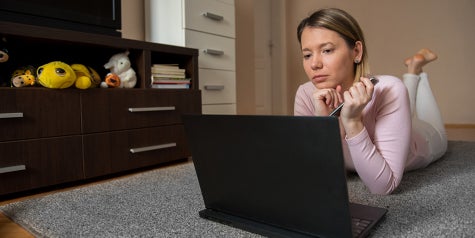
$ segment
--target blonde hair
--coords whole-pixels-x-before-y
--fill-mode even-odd
[[[354,48],[357,41],[361,42],[363,50],[360,62],[354,64],[354,82],[358,82],[361,76],[366,76],[370,72],[369,68],[368,55],[363,33],[357,21],[349,14],[343,10],[335,8],[326,8],[324,9],[320,9],[301,21],[297,29],[297,35],[299,43],[301,44],[301,37],[303,30],[307,27],[312,27],[316,28],[321,27],[334,31],[340,35],[346,42],[349,48]]]

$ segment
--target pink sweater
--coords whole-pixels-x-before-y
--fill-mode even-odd
[[[345,163],[348,170],[356,171],[364,183],[372,193],[381,194],[389,194],[399,185],[407,164],[412,164],[427,152],[427,146],[415,146],[423,143],[416,142],[419,138],[411,133],[411,120],[410,107],[407,89],[400,79],[392,76],[378,76],[379,82],[375,87],[373,97],[363,111],[363,121],[365,128],[356,136],[352,138],[347,138],[342,134],[342,141]],[[317,88],[309,81],[298,88],[295,99],[294,115],[301,116],[314,116],[314,106],[312,94]]]

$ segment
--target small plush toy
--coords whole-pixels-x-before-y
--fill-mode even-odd
[[[118,75],[113,73],[108,73],[105,78],[105,82],[109,88],[115,88],[120,87],[121,83],[120,79]]]
[[[81,89],[85,89],[98,87],[101,83],[101,79],[99,75],[93,68],[86,66],[82,64],[72,64],[71,67],[74,71],[76,75],[75,87]]]
[[[21,67],[21,68],[15,70],[12,75],[11,80],[11,86],[14,87],[22,87],[31,86],[35,85],[36,81],[36,71],[35,67],[34,67],[30,65],[30,66]]]
[[[73,85],[76,81],[76,75],[73,69],[67,64],[60,61],[54,61],[38,67],[37,72],[37,79],[39,83],[45,87],[50,88],[60,89],[67,88]]]
[[[10,56],[8,50],[6,46],[7,41],[5,37],[2,37],[0,40],[0,64],[1,62],[3,66],[6,66],[2,63],[6,63],[9,59]],[[0,71],[0,86],[8,86],[8,80],[7,78],[9,73],[6,72],[8,72],[7,68],[9,67],[2,67]]]
[[[8,61],[9,57],[8,51],[5,47],[1,47],[0,50],[0,63],[3,63]],[[3,42],[6,40],[2,39],[2,43]]]
[[[113,55],[110,59],[104,66],[105,69],[109,69],[111,74],[115,74],[119,77],[120,81],[119,88],[131,88],[135,87],[137,79],[136,74],[132,67],[131,68],[131,63],[128,57],[130,51],[126,51],[126,52]],[[107,88],[108,86],[106,82],[102,82],[100,87]]]

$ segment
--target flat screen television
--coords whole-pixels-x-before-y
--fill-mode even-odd
[[[93,33],[117,36],[121,36],[121,0],[0,0],[0,20],[5,21],[11,21],[20,23],[45,26]]]

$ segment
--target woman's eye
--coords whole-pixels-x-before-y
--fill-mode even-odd
[[[321,52],[324,54],[328,54],[332,52],[334,50],[332,49],[325,49]]]
[[[312,56],[310,54],[306,54],[304,55],[303,56],[304,59],[308,59]]]

